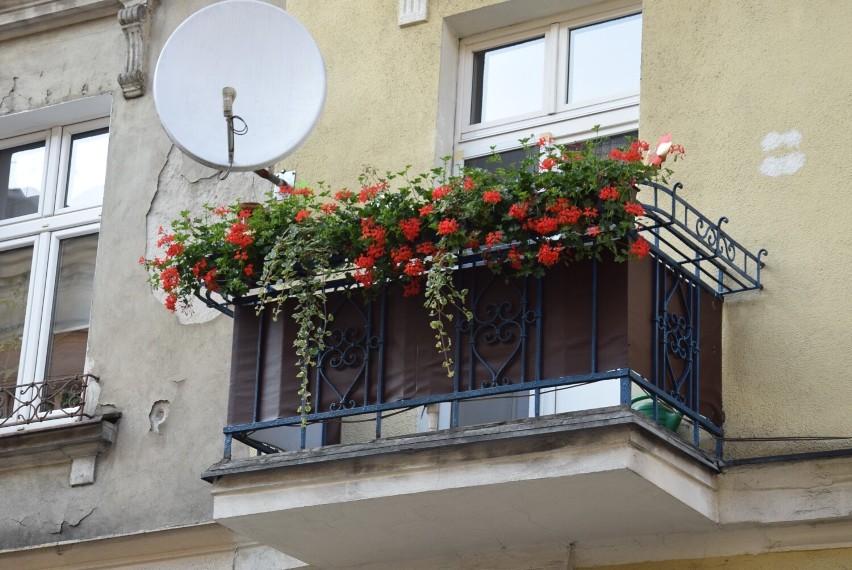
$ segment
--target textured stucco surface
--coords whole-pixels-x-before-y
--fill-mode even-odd
[[[645,3],[644,14],[640,136],[652,140],[668,131],[687,149],[686,159],[676,165],[676,179],[686,183],[682,195],[712,219],[729,215],[728,231],[753,252],[765,246],[769,251],[763,276],[765,291],[729,297],[725,304],[723,395],[729,436],[852,435],[852,423],[844,402],[852,400],[849,372],[852,361],[852,337],[849,333],[852,295],[848,286],[849,258],[843,254],[852,244],[843,207],[850,178],[847,155],[837,145],[852,126],[852,117],[847,110],[852,82],[844,55],[852,51],[852,39],[847,26],[852,17],[852,3],[826,2],[829,12],[796,2],[753,1],[684,2],[663,0]],[[760,171],[766,160],[782,161],[797,153],[805,155],[802,167],[793,173],[768,176]],[[770,454],[794,449],[778,443],[759,445],[729,444],[727,450],[732,455]],[[763,150],[767,134],[799,132],[802,143]]]

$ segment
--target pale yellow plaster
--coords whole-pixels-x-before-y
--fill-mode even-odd
[[[289,169],[296,169],[300,179],[308,181],[325,180],[336,186],[357,185],[357,177],[365,165],[377,167],[380,171],[401,169],[410,164],[416,173],[432,168],[434,163],[443,17],[498,2],[480,0],[430,1],[428,22],[400,28],[397,21],[399,2],[394,0],[288,0],[287,8],[311,33],[321,48],[328,73],[328,88],[326,106],[317,128],[302,148],[282,163]]]
[[[845,402],[852,402],[852,339],[848,324],[852,318],[852,293],[847,283],[850,270],[848,252],[852,243],[846,207],[850,178],[843,141],[852,127],[852,116],[848,111],[852,77],[846,70],[852,43],[847,24],[852,20],[852,2],[737,1],[691,2],[657,0],[644,2],[640,136],[653,140],[667,131],[687,149],[686,160],[677,164],[675,179],[685,183],[682,195],[710,217],[731,216],[727,229],[749,249],[768,248],[764,292],[730,297],[725,306],[724,337],[724,406],[729,436],[852,435],[852,422]],[[847,441],[838,443],[727,445],[728,455],[751,455],[849,445]],[[763,151],[762,144],[769,133],[787,134],[793,130],[802,136],[797,148],[786,146]],[[770,176],[761,172],[797,153],[804,162],[797,171]]]

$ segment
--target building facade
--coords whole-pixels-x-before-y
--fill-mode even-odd
[[[159,229],[186,209],[260,199],[275,186],[250,172],[225,177],[182,154],[160,125],[151,90],[157,58],[174,29],[211,0],[13,0],[0,6],[0,497],[0,566],[22,568],[852,568],[852,500],[848,371],[850,307],[846,279],[843,151],[832,146],[848,121],[851,4],[824,0],[815,6],[786,1],[685,3],[674,0],[289,0],[270,0],[297,18],[313,36],[323,54],[328,80],[325,110],[307,142],[276,168],[296,171],[299,180],[353,188],[362,169],[427,171],[448,156],[453,167],[483,166],[492,149],[511,157],[522,137],[549,135],[559,142],[637,136],[652,142],[667,132],[687,149],[672,178],[684,184],[674,194],[705,216],[685,221],[691,252],[703,255],[709,235],[737,238],[709,245],[728,258],[712,276],[702,320],[719,313],[718,343],[702,343],[701,362],[719,361],[715,371],[702,369],[702,387],[719,384],[713,410],[696,400],[676,433],[630,410],[617,374],[604,378],[607,366],[585,371],[616,383],[614,397],[578,407],[543,398],[535,414],[526,391],[506,409],[488,397],[459,424],[460,396],[397,414],[401,406],[330,418],[341,424],[329,445],[300,451],[273,434],[284,453],[257,453],[256,435],[295,410],[237,421],[232,354],[235,320],[199,303],[191,313],[167,312],[136,259],[156,254]],[[578,300],[562,309],[567,316],[589,302]],[[644,335],[630,332],[626,342],[639,347]],[[689,272],[694,259],[668,265]],[[636,289],[631,273],[620,296]],[[559,342],[547,354],[568,352]]]

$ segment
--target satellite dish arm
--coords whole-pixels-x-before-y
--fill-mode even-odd
[[[254,171],[255,174],[271,182],[277,186],[282,187],[288,187],[291,185],[289,183],[280,177],[274,174],[268,169],[260,169]]]

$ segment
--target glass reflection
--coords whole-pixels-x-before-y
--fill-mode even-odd
[[[576,29],[570,31],[569,64],[568,103],[588,101],[622,95],[639,93],[641,54],[641,31],[642,25],[641,14],[631,16]]]
[[[4,251],[0,251],[0,417],[8,417],[12,410],[12,400],[18,379],[28,293],[33,253],[32,246]]]
[[[46,379],[65,378],[83,373],[84,368],[97,246],[97,233],[63,240],[60,245],[58,276],[52,320]]]
[[[545,42],[543,37],[519,43],[481,52],[474,53],[474,76],[473,105],[471,123],[487,122],[524,114],[541,109],[543,104],[544,65]]]
[[[102,203],[105,179],[108,142],[108,128],[73,135],[71,139],[71,150],[65,203],[65,207],[72,207],[76,208],[96,206]]]
[[[13,218],[38,212],[40,197],[43,187],[45,152],[45,142],[36,143],[0,150],[0,220]]]

